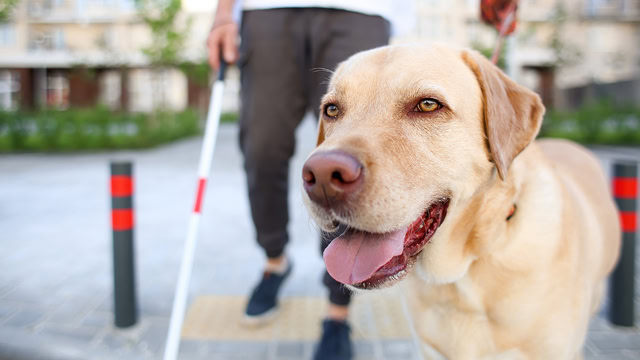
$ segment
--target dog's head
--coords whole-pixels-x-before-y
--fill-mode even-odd
[[[359,288],[371,288],[391,283],[404,275],[417,258],[420,271],[436,282],[452,281],[463,275],[478,253],[470,243],[473,224],[465,224],[463,220],[482,205],[482,192],[506,180],[512,160],[536,137],[544,110],[538,96],[510,80],[497,68],[476,52],[456,50],[440,46],[420,44],[383,47],[357,54],[341,64],[333,75],[321,104],[317,147],[309,157],[303,169],[306,205],[317,224],[325,231],[334,231],[340,223],[349,228],[326,249],[324,256],[329,273],[340,282]],[[508,202],[509,191],[492,194]]]

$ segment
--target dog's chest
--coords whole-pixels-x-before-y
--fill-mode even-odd
[[[482,300],[482,294],[470,278],[464,278],[454,284],[415,289],[417,297],[408,297],[417,301],[410,300],[413,314],[415,314],[417,332],[422,339],[449,358],[472,358],[477,355],[492,352],[495,348],[491,323],[488,318]]]

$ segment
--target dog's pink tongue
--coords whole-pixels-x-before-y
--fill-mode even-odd
[[[400,230],[391,233],[383,234],[374,234],[359,232],[348,232],[332,241],[328,247],[324,251],[323,256],[327,270],[332,277],[343,284],[353,284],[362,282],[370,278],[378,269],[384,265],[395,256],[399,255],[403,253],[405,230]]]

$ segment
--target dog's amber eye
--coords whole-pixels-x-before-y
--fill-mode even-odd
[[[441,108],[441,104],[437,101],[433,99],[428,98],[420,101],[416,106],[414,110],[414,111],[421,112],[432,112]]]
[[[338,116],[339,112],[339,111],[338,107],[334,104],[328,104],[325,108],[325,115],[329,117],[334,117]]]

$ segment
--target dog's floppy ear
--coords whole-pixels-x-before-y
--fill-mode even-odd
[[[318,146],[323,142],[324,142],[325,137],[323,124],[323,120],[320,118],[318,121],[317,140],[316,146]]]
[[[514,158],[534,140],[540,128],[545,109],[539,96],[535,93],[509,79],[501,70],[479,53],[474,51],[463,51],[462,58],[476,76],[483,94],[485,130],[488,140],[490,154],[501,179],[505,179],[509,168]]]

